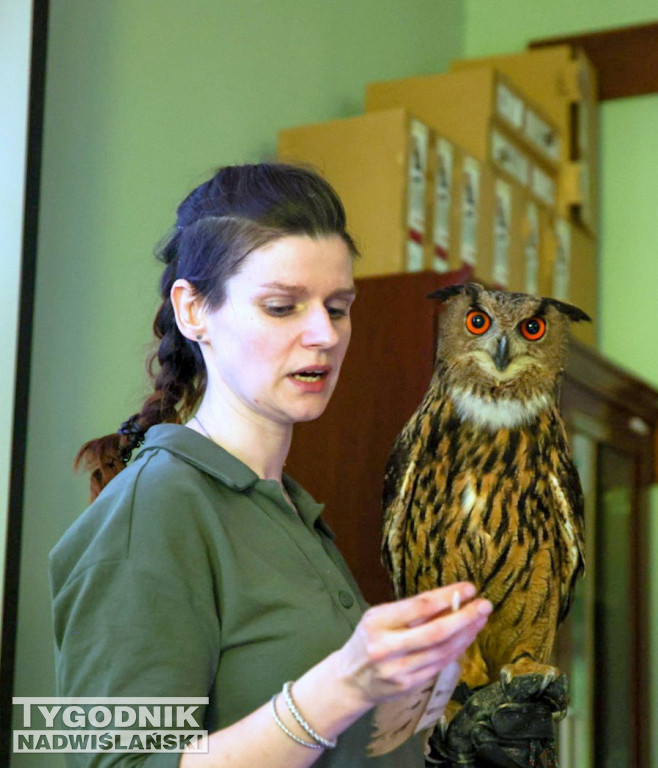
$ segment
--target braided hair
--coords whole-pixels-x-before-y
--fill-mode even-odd
[[[177,279],[186,279],[212,310],[218,308],[225,299],[227,281],[251,252],[281,237],[292,235],[322,236],[336,234],[344,240],[353,256],[359,255],[356,246],[346,229],[344,209],[336,193],[325,180],[309,168],[274,163],[223,167],[208,180],[192,191],[178,207],[176,226],[157,248],[156,256],[165,265],[160,282],[161,303],[154,320],[153,328],[160,345],[147,366],[153,382],[153,390],[139,411],[123,422],[117,432],[84,443],[76,458],[75,466],[91,473],[91,498],[95,498],[105,485],[127,465],[133,451],[141,445],[149,428],[160,423],[181,423],[192,416],[205,390],[206,382],[205,365],[198,344],[180,334],[170,296],[171,288]]]

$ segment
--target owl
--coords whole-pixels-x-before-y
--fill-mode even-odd
[[[488,623],[462,660],[462,680],[470,689],[500,681],[506,686],[523,675],[536,675],[542,690],[556,678],[559,671],[548,663],[558,626],[568,613],[577,579],[584,571],[584,518],[581,486],[570,455],[565,427],[559,411],[559,390],[567,358],[570,322],[590,320],[581,309],[554,299],[487,289],[473,282],[438,290],[430,296],[446,304],[441,317],[435,369],[427,394],[398,437],[386,468],[383,497],[383,558],[399,598],[458,581],[470,581],[495,606]]]

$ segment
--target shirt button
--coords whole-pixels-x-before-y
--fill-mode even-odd
[[[354,600],[353,595],[346,591],[342,590],[339,593],[339,600],[341,604],[344,608],[350,608],[354,604]]]

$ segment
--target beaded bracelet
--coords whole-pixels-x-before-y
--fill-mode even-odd
[[[313,749],[324,749],[319,743],[310,743],[300,738],[290,731],[280,719],[276,710],[275,700],[278,694],[275,694],[270,701],[272,715],[275,722],[282,731],[289,737],[302,746]]]
[[[292,681],[289,681],[284,684],[282,691],[286,705],[297,722],[306,732],[310,736],[323,748],[331,749],[336,747],[338,741],[334,740],[329,740],[324,738],[315,732],[302,716],[294,703],[291,693]]]

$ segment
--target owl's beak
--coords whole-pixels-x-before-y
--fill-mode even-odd
[[[492,356],[494,363],[499,371],[504,371],[510,363],[509,346],[509,342],[506,335],[502,335],[499,340],[494,354]]]

